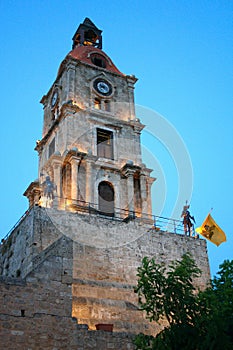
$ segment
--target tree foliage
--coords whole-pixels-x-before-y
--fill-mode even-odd
[[[141,334],[136,337],[135,342],[138,350],[148,350],[153,349],[160,350],[218,350],[220,349],[229,350],[233,348],[233,340],[232,336],[233,328],[233,261],[226,261],[220,266],[220,270],[217,275],[211,282],[210,286],[204,291],[200,291],[195,288],[194,283],[195,278],[199,277],[201,273],[200,269],[196,265],[190,254],[185,254],[180,261],[175,261],[170,264],[167,270],[163,264],[156,264],[154,259],[149,259],[145,257],[142,262],[142,266],[138,268],[138,282],[135,291],[138,295],[140,309],[145,311],[150,321],[160,321],[166,319],[168,324],[156,337],[148,336]]]

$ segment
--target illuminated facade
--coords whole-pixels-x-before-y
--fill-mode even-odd
[[[73,47],[61,64],[56,79],[47,93],[41,100],[44,108],[44,122],[42,139],[37,142],[36,149],[39,155],[39,180],[32,183],[25,193],[29,200],[30,206],[36,204],[47,207],[51,206],[61,209],[79,211],[88,206],[105,215],[125,218],[132,216],[151,218],[151,188],[154,178],[150,177],[151,170],[142,163],[140,139],[140,133],[144,126],[135,116],[134,93],[135,76],[122,74],[107,55],[102,50],[102,37],[101,32],[88,18],[79,26],[73,38]]]
[[[107,55],[102,50],[102,33],[89,19],[85,19],[74,34],[72,50],[61,63],[56,80],[41,101],[44,107],[43,139],[37,141],[36,149],[39,155],[39,180],[32,182],[24,193],[29,199],[29,208],[3,241],[0,256],[0,282],[4,291],[0,296],[1,312],[4,330],[1,339],[6,349],[14,349],[17,343],[28,349],[64,349],[75,350],[81,346],[83,350],[134,349],[132,334],[143,333],[154,335],[161,330],[161,325],[149,322],[138,308],[138,301],[133,289],[137,282],[137,269],[145,255],[167,265],[187,252],[191,252],[198,266],[204,272],[197,284],[203,289],[209,281],[210,274],[205,241],[173,232],[166,232],[151,223],[151,186],[155,179],[150,176],[151,170],[142,163],[140,139],[140,134],[144,126],[135,115],[134,92],[135,76],[122,74]],[[101,324],[113,325],[113,333],[95,331]]]

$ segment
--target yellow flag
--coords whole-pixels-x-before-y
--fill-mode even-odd
[[[196,232],[200,234],[210,241],[218,246],[223,242],[227,241],[226,240],[226,236],[223,230],[219,227],[210,214],[208,214],[208,215],[203,223],[201,227],[196,228]]]

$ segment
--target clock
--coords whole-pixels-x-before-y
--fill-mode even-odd
[[[102,79],[96,79],[93,86],[94,86],[94,89],[100,94],[106,96],[110,96],[112,93],[112,88],[111,84],[109,84],[106,80]]]
[[[107,94],[108,93],[110,89],[108,84],[107,84],[103,81],[101,81],[97,83],[97,87],[98,91],[104,94]]]
[[[51,106],[52,108],[55,107],[56,104],[58,100],[58,92],[59,91],[55,90],[52,96],[51,101]]]

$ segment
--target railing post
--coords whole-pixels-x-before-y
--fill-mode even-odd
[[[153,215],[154,226],[156,229],[156,219],[155,215]]]
[[[174,228],[174,233],[176,233],[176,224],[175,220],[173,220]]]

